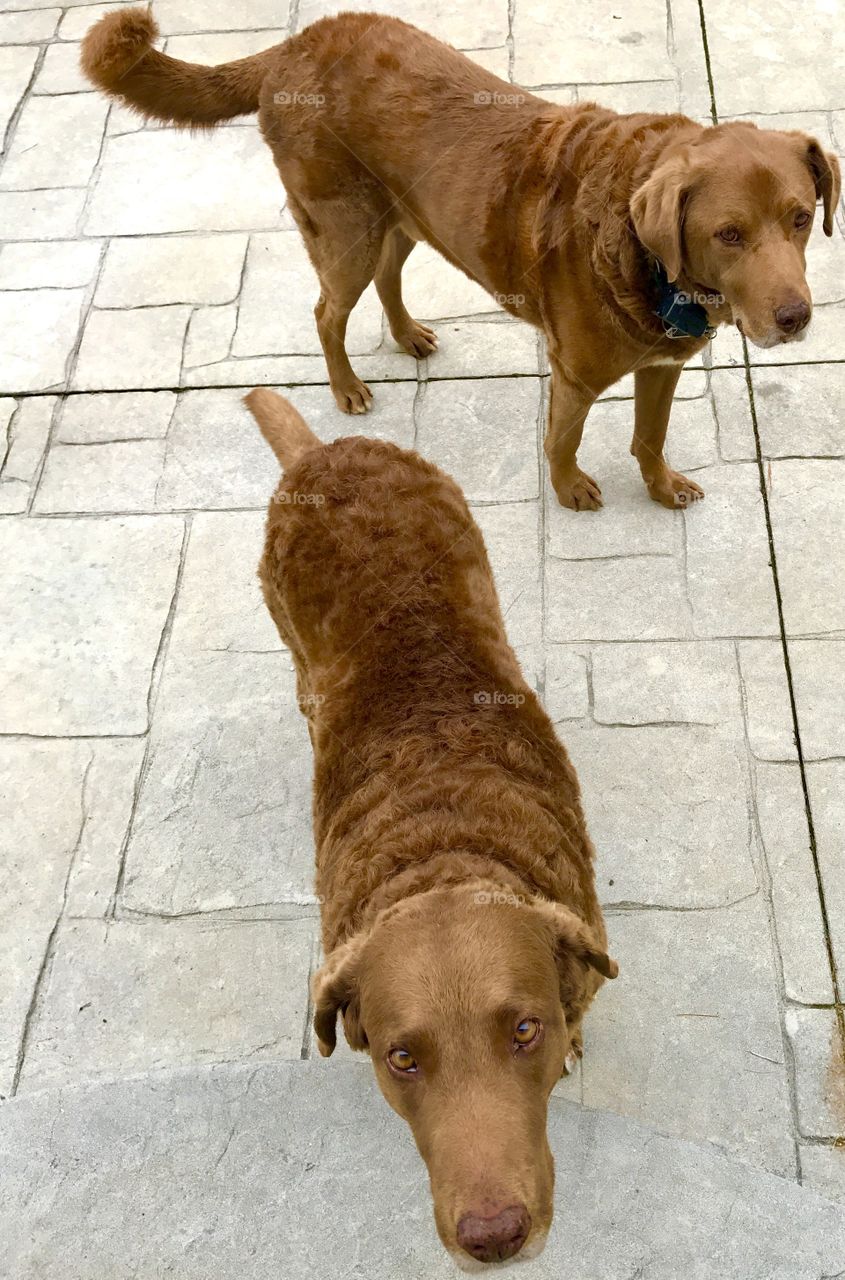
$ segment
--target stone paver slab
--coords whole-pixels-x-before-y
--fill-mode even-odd
[[[183,365],[185,369],[215,363],[228,357],[237,324],[238,308],[236,304],[218,306],[198,307],[192,314],[186,338]]]
[[[87,242],[58,241],[51,243],[8,243],[0,252],[0,289],[16,290],[73,288],[87,286],[96,274],[100,254],[100,244],[95,241]]]
[[[472,316],[482,314],[501,314],[502,310],[495,298],[462,271],[448,262],[429,245],[419,243],[409,257],[402,273],[403,298],[410,313],[420,320],[437,321],[448,318]]]
[[[82,289],[32,289],[24,292],[8,291],[0,293],[0,331],[4,336],[4,357],[0,378],[4,384],[1,390],[18,391],[40,391],[58,387],[64,382],[67,359],[75,344],[84,294]]]
[[[786,1027],[794,1053],[799,1127],[804,1136],[825,1138],[845,1136],[845,1061],[838,1022],[834,1009],[793,1008],[786,1011]]]
[[[778,458],[798,455],[827,457],[841,457],[845,452],[838,406],[843,374],[841,365],[810,365],[789,368],[755,369],[752,373],[756,410],[763,456]]]
[[[85,222],[86,235],[125,235],[183,231],[247,229],[276,226],[284,196],[269,150],[255,129],[223,129],[208,134],[163,130],[150,130],[107,139],[100,173]],[[226,180],[236,173],[237,181]]]
[[[90,179],[99,154],[109,105],[100,94],[77,93],[50,97],[34,97],[25,105],[11,146],[0,176],[0,186],[7,189],[85,186]]]
[[[127,237],[112,241],[107,252],[95,296],[95,305],[104,308],[143,307],[180,303],[215,304],[231,302],[238,295],[248,237],[240,234],[207,236]]]
[[[250,56],[274,47],[286,39],[286,31],[282,28],[275,27],[270,29],[217,31],[206,34],[189,33],[169,36],[166,42],[166,53],[181,60],[206,65],[214,65]],[[244,123],[243,118],[236,118],[239,122]],[[274,18],[278,21],[278,10]],[[201,22],[199,26],[210,25]],[[254,128],[254,120],[249,124]],[[252,14],[248,18],[252,23]]]
[[[845,640],[790,640],[789,647],[790,663],[796,700],[804,759],[813,760],[845,756]]]
[[[81,45],[76,43],[57,43],[48,47],[33,89],[34,94],[48,95],[90,92],[91,84],[82,73],[80,65],[80,55]]]
[[[133,393],[111,393],[70,395],[64,399],[55,436],[57,442],[72,444],[98,443],[140,439],[159,439],[165,436],[176,405],[176,393],[168,391],[152,391]]]
[[[0,191],[0,224],[14,228],[15,239],[38,240],[64,239],[74,235],[85,204],[86,193],[84,189],[64,189],[60,188],[35,191]]]
[[[29,486],[38,472],[50,432],[56,401],[54,397],[40,396],[22,400],[9,427],[6,454],[2,469],[2,481],[20,481]]]
[[[666,1132],[715,1143],[740,1158],[785,1177],[795,1177],[795,1154],[790,1120],[788,1084],[769,927],[764,904],[759,896],[730,909],[700,912],[625,912],[608,918],[611,951],[620,964],[620,978],[603,989],[585,1023],[584,1100],[588,1106],[609,1107]]]
[[[432,0],[423,16],[413,0],[350,0],[344,11],[362,11],[396,16],[414,25],[420,26],[436,37],[462,49],[474,50],[504,45],[509,34],[508,7],[506,0],[492,0],[481,9],[458,7],[445,0]],[[301,30],[307,25],[321,17],[337,14],[338,10],[332,0],[301,0],[298,10],[297,30]]]
[[[541,401],[541,384],[539,378],[521,378],[513,380],[447,380],[428,383],[417,411],[418,432],[416,446],[425,457],[444,469],[463,489],[468,500],[498,502],[536,498],[539,492],[537,435]]]
[[[692,627],[682,565],[679,560],[666,556],[632,556],[606,560],[561,560],[549,556],[546,565],[546,638],[555,642],[582,640],[684,639],[692,635]],[[589,513],[568,513],[578,518]]]
[[[37,60],[37,50],[20,47],[0,48],[0,152],[2,152],[5,134],[12,117],[28,86]]]
[[[763,760],[786,761],[798,759],[783,646],[780,639],[740,641],[737,646],[742,681],[749,746],[755,756]]]
[[[0,560],[7,567],[2,577],[0,616],[4,659],[0,685],[0,733],[53,734],[141,734],[147,729],[147,698],[150,676],[174,588],[182,538],[182,522],[177,519],[58,520],[11,520],[0,522]]]
[[[544,705],[553,722],[557,724],[564,721],[581,719],[587,716],[589,709],[589,685],[588,681],[590,658],[589,651],[584,647],[554,645],[547,648],[545,676]]]
[[[0,13],[0,45],[17,45],[42,42],[50,39],[55,32],[62,11],[58,8],[46,8],[39,10]]]
[[[121,442],[84,445],[54,444],[49,453],[32,510],[39,514],[148,512],[156,509],[156,490],[161,478],[166,447],[164,440],[134,440]]]
[[[183,346],[191,309],[186,306],[164,306],[122,310],[92,310],[86,323],[72,381],[73,390],[85,390],[171,387],[179,385]]]
[[[425,362],[428,379],[469,378],[481,378],[499,375],[530,375],[539,373],[538,335],[529,325],[478,318],[467,320],[437,320],[436,325],[439,341],[438,351]]]
[[[17,1099],[0,1114],[0,1150],[11,1188],[0,1219],[9,1261],[23,1275],[37,1267],[43,1280],[165,1274],[175,1269],[182,1280],[264,1280],[269,1275],[314,1275],[327,1268],[340,1280],[367,1274],[450,1280],[456,1268],[436,1238],[426,1174],[406,1125],[383,1103],[368,1065],[343,1065],[333,1061],[207,1067]],[[545,1252],[537,1261],[519,1264],[519,1273],[534,1280],[558,1280],[562,1272],[614,1280],[671,1280],[717,1276],[722,1280],[818,1280],[845,1267],[845,1228],[840,1207],[794,1184],[726,1158],[712,1147],[669,1138],[615,1115],[554,1100],[549,1115],[549,1140],[556,1164],[556,1215]]]
[[[808,764],[807,779],[811,809],[813,814],[819,863],[823,882],[834,953],[839,974],[845,973],[845,760],[835,760]]]
[[[845,594],[842,590],[841,568],[845,554],[845,510],[838,498],[845,480],[845,461],[792,459],[773,462],[768,471],[769,502],[783,603],[784,622],[788,636],[820,634],[845,631]]]
[[[598,858],[599,891],[602,901],[677,907],[722,906],[755,891],[757,884],[752,860],[745,767],[740,751],[716,731],[693,726],[616,729],[572,726],[563,735],[579,776],[588,823]]]
[[[771,884],[771,899],[786,994],[789,999],[806,1003],[826,1003],[832,1001],[833,991],[815,870],[813,864],[801,777],[797,765],[758,763],[755,767],[755,809]]]
[[[695,633],[702,636],[778,635],[779,625],[769,562],[769,549],[763,504],[756,464],[708,467],[695,473],[707,496],[686,514],[687,562],[688,589]]]
[[[567,10],[567,37],[560,39],[560,17],[553,6],[518,6],[514,23],[515,62],[514,77],[517,83],[532,85],[565,84],[575,82],[625,81],[670,78],[673,70],[667,51],[667,15],[665,7],[656,0],[642,0],[635,6],[597,7],[586,0],[576,0]]]
[[[539,515],[536,503],[519,503],[475,508],[473,515],[481,529],[494,575],[507,634],[511,644],[516,647],[535,643],[540,635],[542,623]]]
[[[592,680],[595,719],[602,724],[643,725],[668,722],[721,726],[727,731],[740,732],[738,681],[735,655],[732,646],[726,643],[681,642],[654,644],[620,643],[594,646],[592,656]]]
[[[261,1059],[300,1056],[307,1003],[307,984],[314,933],[314,921],[230,922],[215,925],[201,922],[75,920],[61,925],[30,1033],[21,1078],[21,1092],[97,1077],[242,1057]]]
[[[831,1200],[839,1200],[845,1202],[845,1142],[831,1146],[803,1142],[799,1145],[803,1184],[819,1194]]]

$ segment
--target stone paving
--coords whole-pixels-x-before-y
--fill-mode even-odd
[[[240,399],[256,383],[283,387],[324,440],[357,429],[334,408],[311,314],[317,286],[254,119],[200,137],[142,123],[88,90],[77,70],[78,40],[108,5],[9,0],[0,3],[0,230],[0,416],[7,440],[0,480],[0,769],[5,800],[0,896],[0,1094],[7,1096],[169,1067],[311,1056],[307,980],[318,956],[309,813],[311,756],[290,662],[262,605],[255,577],[265,505],[278,470]],[[808,265],[817,311],[804,344],[745,354],[738,334],[721,330],[705,359],[683,373],[669,436],[670,462],[702,483],[708,498],[685,514],[650,503],[627,451],[633,416],[631,379],[616,385],[590,417],[580,460],[604,487],[604,511],[577,515],[555,504],[539,449],[549,387],[541,341],[424,246],[405,269],[408,309],[440,330],[442,352],[416,363],[393,347],[372,288],[352,316],[349,345],[356,369],[377,391],[366,431],[419,449],[463,484],[489,546],[512,642],[572,754],[581,778],[619,981],[605,989],[589,1019],[583,1071],[559,1086],[562,1097],[611,1111],[672,1137],[713,1144],[752,1166],[845,1198],[845,1063],[841,1038],[845,948],[845,532],[842,373],[845,356],[845,220],[840,208],[832,242],[814,229]],[[796,12],[782,1],[674,0],[446,3],[353,3],[417,20],[499,74],[563,102],[595,97],[620,110],[674,110],[806,129],[843,154],[842,19],[834,2]],[[155,10],[169,52],[202,62],[258,51],[338,6],[316,0],[158,0]]]

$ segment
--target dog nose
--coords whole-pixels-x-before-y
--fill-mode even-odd
[[[779,307],[775,313],[775,320],[778,327],[783,333],[791,336],[798,333],[808,324],[810,317],[810,306],[804,301],[798,301]]]
[[[483,1262],[503,1261],[512,1257],[519,1252],[526,1240],[531,1226],[531,1218],[525,1204],[514,1204],[503,1209],[490,1218],[471,1213],[463,1214],[457,1225],[457,1239],[462,1249],[476,1260]]]

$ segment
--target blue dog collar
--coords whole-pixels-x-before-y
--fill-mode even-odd
[[[661,262],[656,261],[653,268],[653,278],[658,292],[658,303],[654,313],[662,320],[666,334],[670,338],[690,337],[695,338],[705,337],[709,339],[715,336],[717,329],[709,323],[706,309],[694,301],[674,283],[669,282],[665,268]]]

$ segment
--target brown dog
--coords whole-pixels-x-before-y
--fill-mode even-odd
[[[568,1063],[582,1052],[581,1021],[604,977],[616,976],[594,887],[593,858],[573,767],[508,645],[482,537],[457,486],[432,464],[391,444],[353,436],[323,447],[288,401],[267,390],[255,390],[245,399],[286,473],[270,505],[260,576],[267,606],[296,663],[300,707],[307,716],[315,757],[313,812],[325,963],[314,979],[315,1027],[322,1054],[332,1054],[339,1010],[350,1046],[370,1052],[379,1084],[391,1106],[409,1122],[429,1172],[442,1243],[459,1258],[491,1261],[541,1249],[552,1218],[553,1164],[545,1133],[548,1095]]]
[[[456,51],[400,20],[373,14],[344,14],[319,21],[288,41],[259,55],[213,68],[179,62],[152,49],[156,28],[146,9],[108,14],[89,33],[83,46],[82,67],[94,83],[149,117],[199,127],[256,110],[322,287],[315,314],[334,396],[343,411],[360,414],[370,407],[371,391],[354,375],[344,345],[348,314],[373,278],[397,343],[416,356],[431,354],[436,335],[409,315],[401,299],[401,268],[416,240],[425,240],[490,292],[506,309],[545,330],[552,368],[552,392],[545,448],[560,503],[578,510],[601,506],[600,488],[577,464],[576,455],[588,411],[599,394],[631,370],[635,373],[635,428],[631,447],[652,498],[667,506],[683,505],[703,495],[699,486],[666,466],[663,449],[673,396],[682,367],[706,343],[705,327],[735,321],[752,342],[765,347],[800,337],[811,317],[811,300],[805,277],[805,250],[818,197],[824,201],[824,229],[829,236],[840,186],[838,160],[804,132],[759,131],[749,123],[705,128],[682,115],[620,115],[591,103],[557,107],[496,78]],[[681,291],[692,306],[664,312]]]

